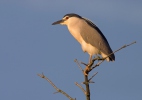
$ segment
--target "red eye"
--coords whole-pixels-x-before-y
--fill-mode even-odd
[[[70,18],[68,17],[65,18],[66,20]]]

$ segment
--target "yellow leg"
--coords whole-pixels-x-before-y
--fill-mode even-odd
[[[90,69],[87,65],[84,71],[84,75],[88,75],[88,73],[90,70]],[[88,63],[89,65],[92,61],[92,55],[90,55],[89,59],[89,63]]]
[[[89,59],[89,63],[93,62],[92,61],[92,55],[90,55]]]

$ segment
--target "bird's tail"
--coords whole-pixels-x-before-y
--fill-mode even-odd
[[[115,61],[115,55],[113,54],[112,53],[109,57],[106,56],[109,56],[103,53],[101,53],[102,57],[104,58],[107,57],[106,60],[109,62],[110,61]]]

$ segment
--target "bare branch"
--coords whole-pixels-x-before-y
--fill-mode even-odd
[[[92,61],[87,65],[85,63],[82,64],[86,65],[85,70],[84,70],[84,75],[86,75],[87,76],[89,72],[91,71],[91,68],[94,63],[96,60],[102,60],[102,59],[99,58],[97,57],[97,58],[92,59]],[[106,58],[105,59],[106,59]],[[104,60],[104,59],[103,60]]]
[[[86,75],[84,75],[85,83],[84,81],[86,88],[86,100],[90,100],[90,89],[89,85],[88,76]]]
[[[102,59],[98,58],[94,58],[86,67],[84,71],[84,74],[85,82],[82,83],[85,84],[86,88],[86,100],[90,100],[90,92],[89,83],[91,83],[92,78],[98,73],[95,73],[88,81],[88,75],[91,70],[98,66],[103,62],[104,62],[105,59],[111,55],[126,47],[131,45],[135,43],[137,43],[135,42],[137,41],[133,42],[127,45],[122,46],[121,48],[108,55],[108,56]],[[92,67],[92,65],[95,63],[93,62],[100,59],[102,61],[99,61],[96,65]],[[86,76],[86,74],[87,74],[87,75]]]
[[[75,81],[75,85],[76,85],[82,90],[85,95],[86,93],[86,92],[82,86],[76,82]]]
[[[84,71],[80,65],[77,59],[75,59],[74,62],[76,62],[81,71],[84,72]]]
[[[90,83],[94,83],[96,82],[90,81],[88,82]]]
[[[136,41],[133,42],[127,45],[122,46],[122,47],[115,51],[111,53],[106,57],[104,59],[108,58],[109,56],[121,50],[122,49],[127,47],[136,43]]]
[[[91,81],[93,78],[98,72],[93,75],[89,80],[88,77],[89,72],[98,66],[103,62],[104,62],[106,58],[107,58],[111,55],[117,52],[122,49],[127,47],[136,43],[136,41],[133,42],[127,45],[122,46],[122,47],[108,55],[107,57],[103,58],[94,58],[89,64],[81,63],[84,64],[86,66],[85,70],[83,70],[78,61],[77,60],[77,59],[74,60],[77,64],[81,71],[83,72],[84,76],[84,80],[83,84],[85,84],[86,88],[86,90],[79,84],[76,82],[75,83],[84,93],[86,96],[86,100],[90,100],[90,90],[89,83],[93,83],[95,82]],[[75,99],[74,99],[71,97],[65,92],[55,86],[52,81],[51,81],[46,77],[45,77],[43,73],[42,74],[38,74],[39,77],[40,75],[40,77],[45,79],[46,80],[55,88],[57,92],[54,93],[61,93],[71,100],[77,100]],[[93,65],[96,60],[102,60],[100,61],[94,66]]]
[[[74,99],[71,97],[65,92],[55,86],[52,81],[51,81],[45,76],[44,76],[43,72],[42,74],[38,74],[38,77],[39,75],[42,79],[43,78],[49,82],[57,91],[56,93],[59,92],[66,96],[68,98],[70,99],[68,100],[77,100],[75,99]]]
[[[91,81],[96,74],[98,74],[98,72],[94,73],[93,75],[89,80],[90,83]]]
[[[86,66],[89,65],[83,62],[80,63]]]
[[[127,47],[136,43],[136,41],[133,42],[127,45],[125,45],[113,52],[106,57],[102,60],[100,61],[94,66],[90,69],[90,71],[98,66],[103,62],[104,62],[106,58],[115,53],[121,50],[122,49]]]

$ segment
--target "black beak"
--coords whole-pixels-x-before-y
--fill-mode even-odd
[[[57,21],[51,24],[54,25],[59,24],[63,22],[65,20],[61,20]]]

